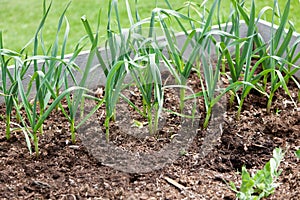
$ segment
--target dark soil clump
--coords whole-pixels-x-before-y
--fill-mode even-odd
[[[296,200],[300,198],[300,162],[293,153],[300,147],[300,103],[295,107],[282,89],[277,91],[270,115],[266,111],[266,98],[254,92],[250,94],[245,103],[239,121],[236,120],[236,104],[228,105],[226,112],[222,115],[224,123],[217,123],[208,130],[196,129],[195,137],[183,136],[178,135],[178,125],[185,125],[178,116],[169,114],[165,119],[164,126],[156,135],[138,135],[146,131],[147,123],[141,118],[137,119],[146,126],[132,128],[131,124],[124,128],[116,123],[111,126],[110,142],[117,148],[140,155],[144,153],[162,156],[153,160],[149,157],[149,169],[147,173],[127,173],[134,172],[139,167],[134,160],[130,161],[132,168],[125,173],[116,169],[129,164],[122,160],[122,154],[117,167],[115,159],[110,162],[107,156],[117,153],[110,149],[112,154],[104,157],[98,153],[103,151],[103,125],[102,107],[96,114],[97,119],[93,118],[87,123],[98,123],[99,130],[89,131],[93,124],[78,131],[78,140],[75,145],[70,142],[70,136],[69,125],[60,112],[53,113],[44,126],[44,133],[40,138],[40,147],[41,153],[38,158],[29,154],[22,131],[13,132],[11,140],[7,141],[5,137],[5,123],[1,119],[0,152],[0,199],[7,199],[146,199],[235,199],[235,195],[229,188],[226,182],[232,181],[239,185],[241,176],[237,173],[244,164],[251,173],[262,168],[271,157],[274,148],[279,147],[286,151],[284,159],[280,166],[283,171],[278,181],[280,185],[268,199],[292,199]],[[169,91],[165,94],[170,107],[176,107],[173,92]],[[163,156],[164,154],[154,154],[164,149],[167,145],[171,145],[170,152],[165,152],[165,155],[174,155],[174,157]],[[198,102],[199,109],[200,123],[204,116],[202,102]],[[293,97],[297,98],[297,92],[293,85],[289,85]],[[197,82],[192,80],[190,84],[195,87]],[[1,107],[2,116],[4,116],[5,108]],[[136,130],[136,133],[130,133],[128,127],[132,130]],[[178,146],[180,141],[188,145]],[[132,98],[138,98],[135,93]],[[156,164],[162,164],[156,169]],[[130,109],[127,113],[133,113]],[[135,118],[134,114],[130,117]]]

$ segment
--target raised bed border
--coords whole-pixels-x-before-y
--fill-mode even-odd
[[[86,84],[86,88],[93,89],[100,85],[105,85],[106,78],[99,64],[97,57],[95,55],[93,62],[93,66]],[[257,24],[258,31],[265,42],[266,41],[270,41],[272,39],[270,38],[272,27],[271,23],[263,20],[259,20]],[[90,51],[87,50],[80,53],[76,59],[75,63],[84,71]],[[183,45],[186,39],[186,35],[182,32],[176,34],[178,45],[179,47]],[[240,27],[240,37],[246,37],[247,33],[247,26],[245,22],[241,20]],[[33,73],[33,68],[29,68],[27,75],[23,81],[23,83],[26,87],[29,84],[30,77]],[[294,43],[300,35],[294,31],[290,44]],[[105,48],[99,47],[99,53],[105,57]],[[76,72],[76,77],[79,81],[81,75],[79,72]],[[300,70],[294,75],[298,78],[300,78]],[[298,45],[295,53],[300,52],[300,45]],[[72,54],[65,55],[65,59],[71,58]],[[162,42],[165,40],[163,36],[157,39]],[[0,103],[3,103],[4,101],[3,97],[0,97]],[[211,28],[214,29],[218,29],[217,24]],[[33,89],[31,95],[35,95],[35,91]],[[228,29],[231,29],[231,24],[228,24]],[[212,56],[214,56],[215,51],[212,51]],[[298,60],[297,64],[300,64],[300,61]],[[188,48],[186,53],[189,54]],[[275,30],[278,27],[274,26]],[[223,27],[226,25],[224,23]],[[71,84],[71,78],[70,81]],[[72,84],[69,85],[72,86]],[[230,49],[233,50],[235,49]],[[0,76],[1,78],[1,73]]]

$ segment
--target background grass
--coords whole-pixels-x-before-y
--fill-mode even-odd
[[[42,16],[43,8],[43,0],[0,0],[0,30],[3,30],[5,48],[19,51],[34,35],[36,29]],[[80,38],[86,34],[80,20],[81,16],[86,15],[92,25],[96,25],[98,12],[102,8],[101,29],[105,35],[106,20],[107,16],[108,0],[73,0],[66,14],[69,21],[71,29],[68,43],[67,52],[71,52],[74,47]],[[54,40],[58,19],[69,0],[53,0],[52,8],[46,23],[44,30],[44,39],[47,46],[49,46]],[[300,4],[298,0],[292,0],[290,15],[289,19],[294,23],[297,31],[300,32],[300,13],[298,10]],[[149,17],[152,9],[155,8],[155,0],[139,0],[138,3],[141,18]],[[126,9],[124,1],[119,0],[120,14],[124,24],[128,24]],[[273,5],[273,0],[262,1],[256,0],[257,10],[259,10],[266,5],[271,6]],[[230,0],[223,0],[223,4],[222,15],[227,16],[229,9],[229,4]],[[185,0],[179,1],[171,1],[174,8],[178,8],[184,4]],[[164,1],[160,0],[157,5],[160,7],[166,7]],[[284,7],[285,1],[283,0],[278,0],[282,9]],[[270,17],[267,12],[266,20],[270,20]],[[135,1],[131,0],[132,4],[133,5]]]

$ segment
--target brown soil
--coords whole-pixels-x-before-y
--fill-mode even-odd
[[[124,119],[120,118],[111,127],[110,143],[114,145],[114,149],[109,149],[103,141],[103,107],[98,111],[96,116],[78,131],[78,141],[74,144],[70,143],[69,125],[61,113],[53,113],[44,126],[44,133],[40,138],[40,147],[41,153],[38,158],[28,152],[23,134],[15,131],[8,142],[5,138],[5,125],[2,119],[0,123],[0,199],[7,199],[152,199],[235,199],[235,195],[229,188],[226,182],[232,181],[239,185],[241,176],[237,173],[244,164],[252,173],[261,168],[272,156],[273,148],[280,147],[286,151],[284,159],[280,166],[283,171],[278,181],[280,185],[268,199],[292,199],[296,200],[300,198],[300,174],[299,159],[294,155],[294,151],[300,147],[300,102],[295,109],[288,96],[280,89],[275,96],[271,114],[266,113],[266,97],[261,96],[255,92],[251,93],[246,101],[239,121],[236,120],[236,103],[223,114],[223,123],[215,122],[216,126],[210,126],[210,130],[204,130],[197,128],[195,137],[175,135],[178,130],[178,125],[189,127],[190,124],[185,124],[174,114],[165,115],[165,124],[156,135],[142,134],[148,130],[142,127],[124,126],[124,122],[118,125]],[[126,150],[134,154],[142,155],[146,152],[151,157],[143,163],[136,158],[124,160],[121,154],[119,160],[108,160],[116,156],[117,148]],[[176,106],[176,99],[170,90],[166,95],[166,100],[170,108]],[[198,102],[200,121],[200,125],[203,120],[203,102]],[[199,87],[199,83],[195,78],[189,82],[194,88]],[[297,90],[290,85],[292,95],[296,98]],[[130,98],[139,98],[133,89]],[[5,107],[1,107],[1,112],[3,116]],[[150,167],[141,168],[140,164]],[[194,129],[185,129],[186,133]],[[145,122],[140,117],[138,121]],[[183,140],[187,145],[181,145]]]

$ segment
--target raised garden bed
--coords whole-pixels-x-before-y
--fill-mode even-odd
[[[202,98],[197,98],[196,110],[192,101],[187,101],[181,111],[180,87],[170,87],[177,84],[176,79],[167,67],[159,67],[163,84],[163,97],[164,109],[160,115],[157,132],[154,125],[149,131],[149,119],[138,112],[137,108],[143,109],[143,95],[138,85],[126,86],[122,92],[125,98],[121,98],[116,105],[115,121],[109,121],[109,135],[106,128],[107,103],[101,104],[86,122],[77,129],[76,142],[72,142],[70,124],[61,109],[71,112],[68,108],[70,99],[83,94],[74,92],[72,96],[64,96],[60,107],[52,111],[43,124],[43,135],[39,134],[39,156],[30,155],[22,128],[11,132],[10,139],[6,139],[6,105],[2,105],[0,110],[2,114],[0,145],[0,197],[10,199],[87,199],[235,199],[235,193],[230,189],[229,182],[232,181],[239,185],[241,178],[237,171],[241,171],[244,164],[252,173],[262,169],[272,156],[273,149],[280,146],[284,152],[284,158],[280,165],[282,173],[277,182],[281,184],[268,199],[299,199],[299,185],[300,177],[299,160],[294,153],[300,147],[300,120],[299,85],[297,85],[298,72],[294,74],[295,81],[288,81],[286,87],[282,86],[275,91],[272,103],[267,110],[268,96],[252,89],[244,100],[241,112],[238,115],[239,101],[232,98],[232,93],[226,93],[213,108],[208,126],[203,128],[206,118],[206,101]],[[75,72],[73,76],[79,81],[87,78],[84,84],[89,90],[87,94],[98,99],[85,99],[84,111],[88,113],[107,95],[107,77],[99,63],[99,59],[89,51],[78,54],[75,61],[84,73]],[[195,94],[199,94],[204,91],[203,81],[207,76],[196,69],[191,71],[185,86],[191,88]],[[263,41],[272,41],[270,37],[277,28],[261,20],[256,24],[257,30]],[[18,113],[29,124],[25,109],[12,110],[12,128],[18,128]],[[230,72],[230,64],[227,63],[218,83],[220,87],[228,87],[230,80],[227,76]],[[214,67],[218,65],[218,56],[215,52],[216,45],[211,45],[209,54],[203,51],[200,52],[211,56]],[[240,38],[250,38],[246,22],[241,22],[239,28]],[[176,37],[178,47],[182,48],[187,40],[187,34],[179,33]],[[26,88],[30,83],[30,77],[36,70],[29,69],[22,82]],[[182,59],[187,61],[194,50],[192,46],[188,45]],[[289,41],[289,47],[297,43],[299,35],[294,32]],[[103,58],[107,58],[107,48],[101,48],[99,51]],[[164,36],[157,39],[158,45],[168,42]],[[130,82],[134,74],[124,77],[124,83]],[[163,49],[163,53],[171,59],[170,50]],[[296,69],[299,62],[294,62],[290,70]],[[300,46],[295,47],[295,56],[300,52]],[[231,30],[232,23],[221,27]],[[259,60],[251,59],[252,67]],[[196,118],[191,119],[185,116],[192,116],[194,110]],[[233,44],[229,49],[234,54],[235,49]],[[67,60],[73,58],[71,54],[63,58]],[[31,90],[31,97],[35,97],[35,90]],[[76,119],[80,114],[81,109],[77,109]],[[67,77],[70,86],[72,86],[72,79]],[[241,90],[236,90],[237,95],[241,95]],[[263,69],[257,68],[256,75]],[[128,104],[129,99],[136,107]],[[279,44],[284,44],[284,36]],[[191,95],[187,89],[185,96]],[[85,72],[87,65],[91,70]],[[212,28],[218,31],[218,25]],[[203,29],[199,30],[195,32],[200,34]],[[56,100],[49,100],[49,105]],[[42,67],[43,63],[35,66]],[[285,93],[287,88],[290,94]],[[218,40],[222,37],[214,37]],[[103,60],[109,65],[109,61]]]

